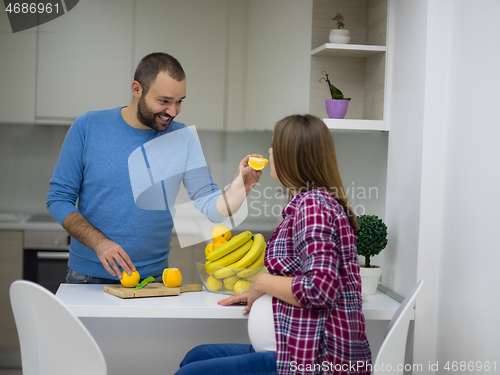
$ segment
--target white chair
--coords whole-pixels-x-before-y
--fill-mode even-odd
[[[404,371],[406,345],[409,325],[415,300],[423,284],[423,280],[420,280],[400,305],[390,322],[388,328],[386,335],[373,366],[372,375],[383,375],[387,374],[396,375],[403,375]]]
[[[21,347],[22,375],[107,375],[107,369],[104,357],[97,343],[84,325],[56,296],[46,289],[35,283],[23,280],[17,280],[10,287],[10,297]]]

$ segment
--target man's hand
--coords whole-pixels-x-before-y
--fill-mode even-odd
[[[258,157],[263,158],[263,155],[253,154],[252,155],[248,155],[240,162],[238,170],[234,176],[233,181],[238,177],[240,173],[243,179],[244,184],[245,188],[245,193],[248,194],[251,189],[256,186],[262,175],[262,170],[257,171],[250,166],[248,162],[250,157]]]
[[[112,276],[117,276],[121,279],[123,277],[118,267],[119,264],[125,272],[129,275],[136,269],[128,255],[122,247],[116,243],[106,238],[106,239],[101,241],[98,246],[94,249],[98,257],[105,268]]]
[[[254,156],[263,157],[256,154],[251,155],[247,155],[240,163],[237,171],[233,178],[233,180],[227,191],[223,192],[217,201],[217,209],[220,214],[227,216],[231,215],[238,211],[242,203],[251,189],[256,186],[262,174],[262,171],[255,171],[248,163],[250,157]]]
[[[129,275],[136,269],[129,256],[121,246],[110,240],[100,231],[91,224],[78,212],[73,212],[66,217],[63,223],[63,226],[69,234],[87,246],[94,250],[106,270],[113,276],[117,276],[121,279],[123,277],[118,267],[119,264]]]

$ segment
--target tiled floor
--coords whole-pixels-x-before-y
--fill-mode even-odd
[[[0,368],[0,375],[22,375],[22,370],[20,369],[12,369]]]

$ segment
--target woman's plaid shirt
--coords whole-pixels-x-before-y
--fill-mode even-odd
[[[269,241],[265,257],[265,263],[270,273],[274,275],[293,277],[292,291],[297,301],[303,307],[296,307],[273,297],[273,307],[277,344],[277,366],[279,374],[309,373],[314,374],[370,374],[364,366],[371,363],[370,349],[365,333],[365,321],[362,312],[361,283],[356,248],[356,236],[342,207],[332,195],[319,189],[305,192],[299,192],[282,211],[283,220]]]

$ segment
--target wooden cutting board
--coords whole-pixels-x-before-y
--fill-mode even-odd
[[[174,296],[184,292],[194,292],[203,290],[201,284],[188,284],[173,288],[168,288],[162,283],[149,283],[144,287],[137,290],[134,288],[127,288],[119,284],[111,285],[104,285],[104,291],[115,296],[122,298],[154,297],[163,296]]]

